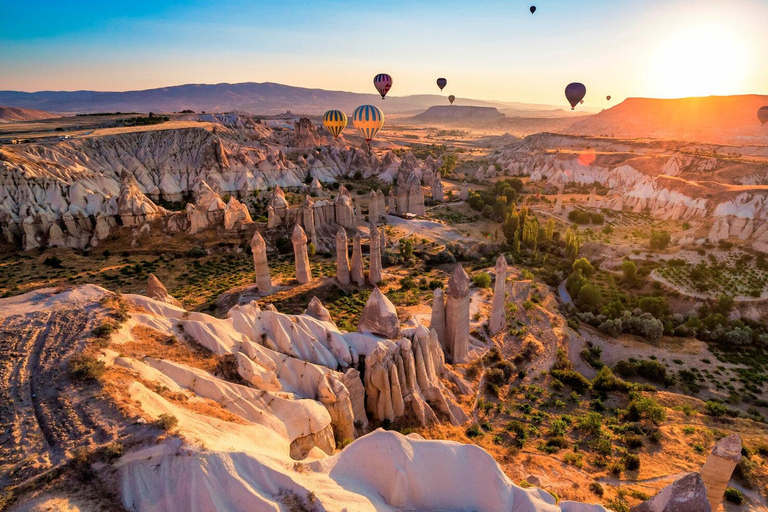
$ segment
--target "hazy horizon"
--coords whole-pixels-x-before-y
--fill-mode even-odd
[[[535,16],[523,2],[482,1],[468,5],[456,1],[411,3],[398,0],[361,5],[347,0],[275,3],[232,1],[214,7],[203,2],[140,1],[129,4],[84,2],[75,7],[45,1],[34,11],[19,3],[3,2],[7,29],[0,37],[4,50],[0,58],[0,89],[33,92],[79,90],[114,91],[140,90],[191,84],[270,82],[300,87],[374,94],[372,76],[382,71],[391,74],[395,82],[390,95],[441,94],[434,81],[439,75],[449,79],[443,94],[479,100],[564,105],[563,90],[567,83],[578,80],[588,86],[587,101],[594,107],[606,107],[605,96],[611,94],[613,106],[627,97],[673,98],[699,96],[767,93],[768,70],[755,65],[768,59],[768,37],[761,27],[768,14],[768,2],[741,0],[727,3],[688,0],[633,2],[621,0],[608,4],[592,0],[575,3],[562,0],[538,2]]]

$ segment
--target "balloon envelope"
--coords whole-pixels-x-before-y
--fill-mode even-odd
[[[566,97],[572,108],[573,111],[576,105],[582,101],[586,94],[586,88],[583,84],[579,83],[571,83],[565,88],[565,93]]]
[[[369,142],[373,139],[384,124],[384,114],[378,107],[371,105],[361,105],[354,110],[352,122],[366,141]]]
[[[606,97],[607,101],[610,101],[612,97],[609,95],[607,96]]]
[[[323,124],[329,132],[333,135],[334,139],[338,138],[347,125],[348,121],[346,114],[344,112],[337,110],[328,110],[323,117]]]
[[[450,95],[448,98],[451,105],[455,101],[455,97],[454,95]]]
[[[762,106],[758,111],[758,117],[762,125],[768,123],[768,106]]]
[[[377,74],[374,78],[373,82],[380,95],[384,99],[386,95],[392,87],[393,82],[391,76],[387,74]]]
[[[534,14],[535,13],[537,9],[536,6],[531,6],[530,9],[531,14]]]
[[[436,82],[441,91],[442,90],[445,89],[444,88],[447,84],[447,80],[444,78],[438,78]]]

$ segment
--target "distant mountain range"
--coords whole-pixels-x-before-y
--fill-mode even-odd
[[[417,114],[434,105],[448,104],[447,96],[431,95],[393,96],[383,100],[377,95],[303,88],[273,83],[249,83],[225,84],[192,84],[136,91],[116,92],[82,91],[42,91],[38,92],[0,91],[0,105],[67,113],[128,112],[175,112],[186,110],[213,112],[241,111],[256,114],[275,114],[290,111],[301,114],[320,114],[329,109],[340,109],[349,114],[359,105],[368,103],[378,105],[388,114]],[[518,103],[492,102],[459,98],[457,102],[463,105],[496,107],[513,116],[515,111],[524,111],[527,118],[533,112],[541,111],[544,116],[550,116],[557,106]]]
[[[581,135],[592,135],[625,138],[648,138],[719,143],[750,144],[768,144],[768,124],[762,127],[757,118],[757,109],[768,104],[768,95],[739,95],[735,96],[718,96],[671,99],[630,98],[607,110],[574,123],[566,132]]]
[[[46,111],[12,107],[0,106],[0,123],[37,120],[54,118],[59,116]]]

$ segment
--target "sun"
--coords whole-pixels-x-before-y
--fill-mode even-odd
[[[742,89],[748,74],[749,58],[749,46],[745,44],[740,35],[728,28],[714,24],[709,24],[683,28],[660,44],[650,63],[650,87],[658,97],[676,98],[681,97],[737,94]]]

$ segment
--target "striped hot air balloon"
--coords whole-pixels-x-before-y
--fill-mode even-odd
[[[346,114],[339,110],[328,110],[323,117],[323,124],[333,136],[335,140],[339,137],[347,125],[348,121]]]
[[[384,124],[384,114],[378,107],[371,105],[361,105],[354,110],[352,122],[368,144],[373,139]]]
[[[386,94],[388,93],[392,86],[393,81],[390,75],[386,74],[377,74],[374,78],[373,83],[383,99],[385,99]]]

